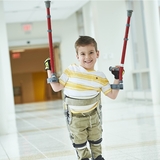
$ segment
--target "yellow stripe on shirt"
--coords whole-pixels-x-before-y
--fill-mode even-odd
[[[71,82],[67,82],[66,86],[65,87],[69,89],[82,91],[91,90],[95,90],[99,92],[102,90],[99,88],[89,86],[81,84]]]
[[[107,85],[109,83],[107,79],[105,78],[100,77],[96,75],[81,73],[82,72],[71,71],[70,69],[66,69],[64,73],[69,77],[83,79],[90,81],[93,81],[98,83],[102,85]]]

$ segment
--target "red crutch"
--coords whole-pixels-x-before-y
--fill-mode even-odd
[[[52,2],[48,0],[46,1],[45,2],[47,14],[47,17],[48,31],[49,47],[50,59],[51,70],[52,74],[51,78],[48,78],[47,81],[48,83],[53,82],[57,82],[58,80],[55,74],[54,58],[54,53],[52,39],[52,33],[51,22],[50,7],[50,2]]]
[[[119,68],[115,67],[109,67],[110,72],[111,71],[115,70],[119,71],[119,84],[111,84],[111,88],[114,89],[123,89],[123,70],[125,69],[123,69],[125,58],[127,43],[128,39],[128,35],[129,31],[130,23],[131,16],[133,11],[132,10],[128,10],[127,13],[127,21],[124,40],[123,46],[121,59],[121,63]]]

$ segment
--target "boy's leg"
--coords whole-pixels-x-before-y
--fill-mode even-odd
[[[73,145],[76,150],[77,155],[78,159],[79,160],[89,160],[90,157],[91,159],[91,154],[86,144],[87,144],[88,133],[87,129],[89,124],[88,121],[89,123],[89,117],[78,117],[74,116],[73,115],[71,124],[68,125],[68,128],[70,133],[70,137],[72,141]]]
[[[102,128],[98,114],[97,112],[95,115],[91,116],[91,123],[92,123],[90,128],[88,130],[89,135],[88,140],[89,141],[92,154],[92,158],[95,160],[97,160],[96,158],[98,158],[98,160],[101,160],[100,158],[102,154],[102,149],[101,145],[102,139]],[[103,160],[105,159],[101,159]]]

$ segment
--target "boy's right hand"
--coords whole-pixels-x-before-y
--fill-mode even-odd
[[[47,58],[44,62],[45,68],[45,70],[51,70],[50,59],[51,58]]]

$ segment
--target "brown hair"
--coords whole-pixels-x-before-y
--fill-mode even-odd
[[[80,36],[75,43],[75,47],[77,54],[78,52],[77,48],[78,49],[77,47],[82,46],[90,45],[90,44],[94,46],[96,51],[97,51],[97,43],[94,38],[87,36]]]

